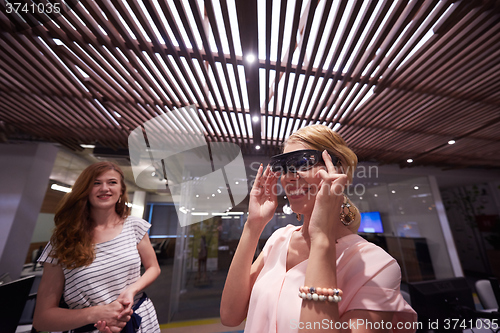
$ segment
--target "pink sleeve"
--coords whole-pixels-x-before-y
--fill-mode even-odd
[[[350,310],[391,311],[394,312],[392,323],[393,332],[415,332],[416,328],[417,316],[415,312],[407,302],[403,298],[400,291],[401,271],[397,261],[381,249],[370,246],[359,250],[364,253],[363,267],[357,270],[356,278],[352,281],[347,282],[345,287],[350,291],[356,290],[349,298],[347,307],[344,313]]]

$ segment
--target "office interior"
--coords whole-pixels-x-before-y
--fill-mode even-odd
[[[357,155],[360,161],[347,195],[363,214],[365,224],[359,234],[385,249],[399,262],[402,274],[401,290],[409,292],[413,283],[465,277],[478,311],[488,308],[476,295],[475,281],[500,277],[500,60],[499,7],[496,1],[239,1],[164,1],[143,0],[132,3],[80,1],[61,14],[19,12],[17,17],[1,14],[0,51],[0,207],[0,276],[5,282],[35,275],[19,324],[29,326],[42,266],[34,264],[38,252],[50,240],[56,206],[82,170],[95,161],[113,161],[124,169],[132,213],[152,223],[149,234],[163,273],[147,291],[155,306],[163,332],[240,332],[244,327],[223,327],[217,319],[223,285],[248,212],[248,193],[259,165],[280,152],[284,141],[294,130],[312,124],[323,124],[339,132]],[[206,204],[207,211],[187,212],[193,219],[187,222],[180,208],[198,200],[193,186],[189,192],[178,193],[156,161],[138,171],[129,141],[133,134],[146,132],[166,119],[169,125],[154,133],[169,143],[168,151],[182,153],[194,147],[191,140],[198,133],[209,148],[227,142],[235,152],[227,162],[238,160],[238,184],[224,183],[234,197],[229,208]],[[300,225],[280,189],[278,209],[261,236],[256,257],[273,231],[288,224]],[[185,158],[185,169],[197,170],[200,165]],[[202,246],[208,255],[206,261],[199,258]],[[196,116],[185,123],[185,110]],[[206,200],[218,196],[215,187]]]

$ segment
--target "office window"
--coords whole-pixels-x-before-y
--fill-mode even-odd
[[[176,237],[177,231],[178,219],[174,204],[168,203],[150,203],[146,206],[145,215],[145,219],[151,223],[150,234],[150,238],[155,238]]]

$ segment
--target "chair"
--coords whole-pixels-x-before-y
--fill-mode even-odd
[[[35,279],[34,275],[8,282],[0,285],[0,313],[1,333],[15,333],[21,317],[33,283]]]
[[[157,259],[160,262],[161,259],[163,258],[165,250],[166,250],[170,240],[169,238],[165,239],[160,243],[160,244],[155,247],[155,251]]]
[[[483,279],[476,281],[475,286],[479,299],[482,305],[485,310],[489,310],[491,309],[498,310],[498,305],[492,285],[490,280]]]
[[[12,280],[12,279],[9,274],[10,273],[5,273],[1,275],[0,276],[0,284],[7,283],[7,282],[11,282]]]

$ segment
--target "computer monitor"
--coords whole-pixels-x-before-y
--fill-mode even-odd
[[[358,230],[358,232],[367,233],[383,233],[384,231],[382,220],[380,214],[380,212],[376,211],[372,211],[374,212],[361,212],[361,219],[360,226]]]
[[[472,319],[467,316],[475,309],[472,293],[472,290],[465,278],[450,278],[446,279],[409,283],[409,289],[411,300],[411,304],[418,315],[418,321],[423,324],[421,332],[425,332],[431,330],[435,332],[462,332],[463,328],[456,324]]]

